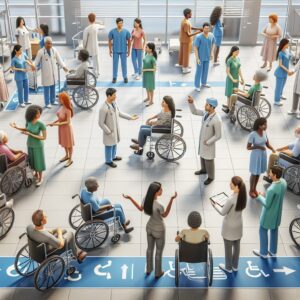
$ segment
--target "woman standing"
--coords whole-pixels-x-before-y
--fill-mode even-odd
[[[44,150],[44,142],[43,142],[46,138],[47,134],[46,133],[46,126],[39,120],[42,113],[42,107],[36,105],[32,105],[27,108],[25,116],[26,122],[26,127],[24,128],[17,126],[15,122],[11,123],[10,126],[20,131],[24,134],[28,136],[27,142],[28,152],[29,165],[35,171],[36,183],[37,188],[42,184],[43,180],[42,173],[46,168]]]
[[[177,196],[176,192],[171,198],[168,205],[166,211],[162,204],[158,201],[158,197],[162,195],[163,190],[160,182],[152,182],[149,187],[146,195],[142,205],[138,204],[131,196],[123,194],[123,197],[130,200],[138,210],[143,211],[150,216],[150,218],[146,225],[147,239],[148,246],[146,255],[147,257],[147,268],[146,272],[147,276],[152,272],[153,268],[153,255],[154,247],[156,244],[155,265],[155,278],[157,279],[163,276],[164,272],[162,269],[162,257],[165,244],[166,228],[163,219],[169,215],[172,205],[173,201]]]
[[[220,263],[219,268],[226,272],[230,273],[238,271],[238,266],[240,250],[240,241],[242,237],[243,233],[243,228],[242,211],[246,208],[247,198],[246,187],[241,177],[235,176],[231,178],[230,187],[233,192],[233,194],[229,197],[224,205],[221,209],[213,202],[211,202],[214,208],[224,217],[222,227],[222,236],[224,240],[225,254],[225,265]]]
[[[230,97],[233,93],[234,88],[238,88],[239,84],[240,81],[243,86],[244,82],[243,75],[242,76],[240,59],[238,58],[239,52],[239,47],[237,46],[233,46],[230,51],[225,61],[226,63],[226,71],[227,75],[226,80],[225,94],[227,97],[227,106],[225,105],[222,106],[226,108],[229,107],[229,101]]]
[[[133,75],[137,81],[138,80],[139,80],[142,73],[142,63],[143,51],[145,48],[146,43],[146,39],[144,31],[142,25],[142,21],[138,18],[137,17],[134,21],[134,28],[131,33],[132,49],[131,56],[132,54],[132,61],[134,69],[134,73]]]
[[[249,134],[247,146],[247,150],[251,150],[250,161],[250,167],[249,167],[251,175],[250,178],[250,189],[249,193],[250,197],[255,198],[259,195],[256,189],[260,174],[265,173],[267,169],[267,155],[266,148],[270,149],[274,153],[276,152],[270,144],[266,133],[267,125],[267,118],[259,118],[254,122],[253,131]]]
[[[26,67],[27,64],[31,66],[32,70],[36,70],[33,64],[28,58],[26,54],[24,53],[21,45],[15,45],[12,52],[11,69],[16,72],[15,73],[14,77],[16,82],[18,94],[18,98],[19,104],[21,107],[25,107],[25,104],[30,104],[32,103],[28,101],[29,93],[29,84],[28,77],[27,73],[28,71]]]
[[[43,48],[45,44],[44,40],[45,38],[45,37],[49,36],[49,28],[47,24],[40,24],[39,29],[38,27],[38,31],[40,35],[40,43],[39,41],[40,48]]]
[[[3,68],[2,70],[0,66],[0,111],[3,110],[4,106],[4,103],[8,101],[9,97],[9,95],[7,85],[4,76]]]
[[[220,6],[216,6],[212,12],[210,18],[210,22],[213,27],[213,34],[215,38],[215,44],[214,61],[214,65],[219,65],[218,57],[223,37],[223,25],[221,21],[222,12],[222,8]]]
[[[268,62],[269,66],[267,70],[269,72],[272,68],[272,62],[276,60],[276,49],[277,39],[281,38],[282,34],[282,30],[280,26],[277,22],[279,17],[275,14],[271,14],[269,17],[269,22],[267,26],[266,26],[261,34],[264,36],[264,41],[263,46],[261,52],[262,60],[263,58],[264,64],[260,67],[263,68],[267,67]]]
[[[72,156],[74,143],[73,130],[71,122],[71,118],[72,118],[74,113],[72,104],[69,95],[64,92],[59,94],[59,100],[62,107],[58,110],[57,115],[58,119],[53,122],[48,124],[48,126],[58,126],[59,143],[65,150],[66,155],[59,161],[61,162],[67,161],[65,167],[69,167],[73,163]]]
[[[288,112],[289,115],[296,115],[296,119],[300,119],[300,79],[300,60],[299,60],[295,68],[294,73],[296,73],[295,78],[293,89],[293,102],[292,109],[289,111]]]
[[[286,99],[282,94],[287,78],[287,76],[290,76],[294,74],[293,71],[289,71],[289,63],[291,55],[288,49],[289,47],[289,40],[285,38],[283,38],[280,42],[277,52],[276,59],[278,59],[278,66],[276,69],[274,74],[276,78],[276,80],[274,104],[278,106],[282,106],[283,105],[281,101]]]
[[[144,102],[148,102],[146,106],[148,107],[149,106],[153,104],[153,100],[155,87],[155,78],[156,66],[157,54],[155,50],[155,44],[153,43],[148,43],[146,47],[146,54],[143,60],[143,67],[142,71],[143,73],[143,88],[145,88],[147,92],[147,97],[144,101]]]

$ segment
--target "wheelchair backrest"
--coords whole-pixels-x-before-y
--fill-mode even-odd
[[[183,240],[179,243],[179,261],[181,262],[194,263],[207,262],[208,258],[208,242],[206,241],[196,244],[188,243]]]
[[[261,93],[261,91],[256,91],[252,96],[252,106],[258,106],[260,101]]]
[[[29,251],[28,255],[29,253],[30,258],[39,263],[42,263],[47,257],[46,245],[43,243],[41,243],[37,242],[30,238],[28,234],[27,235]]]
[[[81,214],[84,221],[86,222],[92,220],[92,209],[91,204],[84,204],[81,200],[80,202]]]
[[[8,167],[8,163],[7,158],[5,154],[0,154],[0,174],[2,174],[6,171]]]

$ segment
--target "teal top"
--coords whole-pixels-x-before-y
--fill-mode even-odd
[[[266,229],[274,229],[278,228],[281,222],[282,208],[283,201],[285,193],[287,188],[287,184],[285,180],[281,178],[278,182],[273,182],[269,188],[268,187],[266,194],[266,198],[261,195],[257,196],[257,200],[263,205],[260,217],[260,226]]]
[[[46,130],[46,126],[40,121],[38,121],[34,124],[31,123],[33,122],[30,122],[26,123],[26,127],[27,131],[35,135],[40,135],[40,132]],[[27,146],[30,148],[38,148],[43,147],[43,140],[40,140],[35,138],[31,136],[28,136],[27,142]]]

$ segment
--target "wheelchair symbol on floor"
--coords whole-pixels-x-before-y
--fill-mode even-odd
[[[248,266],[245,271],[248,276],[254,278],[258,278],[262,276],[267,277],[268,277],[271,275],[264,272],[264,271],[257,266],[253,265],[252,266],[252,261],[247,261],[247,264]]]

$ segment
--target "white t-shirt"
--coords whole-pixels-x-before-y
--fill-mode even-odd
[[[24,50],[32,48],[31,47],[30,38],[30,34],[26,27],[25,26],[22,28],[18,27],[16,30],[16,36],[18,39],[18,43],[22,46]]]
[[[183,229],[179,234],[180,238],[184,240],[185,242],[193,244],[197,244],[202,242],[209,238],[209,234],[207,230],[202,228],[199,228],[195,230],[189,229]]]

